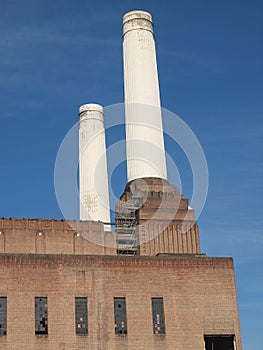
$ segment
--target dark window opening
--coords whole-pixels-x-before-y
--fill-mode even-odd
[[[35,334],[38,335],[47,335],[48,333],[48,316],[47,301],[47,297],[35,297]]]
[[[117,255],[137,255],[138,252],[135,250],[123,249],[125,250],[121,249],[117,249]]]
[[[206,335],[204,336],[205,344],[205,350],[234,350],[234,335]]]
[[[75,300],[75,310],[76,330],[76,334],[80,334],[78,335],[84,334],[88,334],[88,314],[87,301],[87,297],[76,297]]]
[[[127,334],[127,329],[126,310],[126,302],[125,298],[114,298],[114,314],[115,330],[115,334]]]
[[[165,324],[164,313],[163,298],[152,298],[152,309],[153,329],[153,333],[156,334],[165,334]]]
[[[6,322],[7,305],[7,298],[5,297],[0,297],[0,336],[2,336],[6,335],[7,321]]]

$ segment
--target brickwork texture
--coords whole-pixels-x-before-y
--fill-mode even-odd
[[[201,255],[197,256],[182,255],[147,257],[94,256],[0,254],[0,296],[7,296],[7,335],[0,337],[0,348],[11,350],[28,350],[57,349],[72,350],[76,349],[107,350],[135,349],[139,350],[152,349],[183,350],[187,349],[204,350],[204,334],[235,334],[237,350],[241,349],[239,325],[233,265],[232,258],[210,258]],[[48,297],[48,335],[34,335],[34,297]],[[75,335],[75,297],[88,297],[88,335]],[[114,331],[114,297],[126,297],[128,335],[116,335]],[[164,301],[165,326],[166,335],[153,335],[151,301],[151,297],[161,297]]]

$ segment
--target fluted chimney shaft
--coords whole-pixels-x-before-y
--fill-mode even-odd
[[[80,202],[80,220],[90,220],[106,222],[110,223],[110,214],[108,182],[108,178],[106,156],[104,118],[103,109],[100,105],[94,104],[87,104],[80,107],[79,112],[79,116],[80,120],[79,125],[79,180]],[[110,227],[106,225],[104,227],[107,231]]]
[[[155,43],[153,33],[152,17],[149,13],[142,11],[133,11],[124,15],[123,20],[123,42],[124,76],[125,107],[126,125],[127,157],[128,182],[137,178],[152,177],[167,179],[166,165],[163,134],[158,75],[156,57]]]

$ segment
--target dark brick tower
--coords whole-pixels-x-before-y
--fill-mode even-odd
[[[144,178],[133,180],[127,184],[119,202],[116,207],[117,254],[123,254],[154,255],[162,253],[200,254],[200,248],[198,228],[194,215],[194,211],[189,207],[188,202],[175,186],[171,185],[165,180],[158,178]]]

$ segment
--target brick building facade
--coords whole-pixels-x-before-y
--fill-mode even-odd
[[[7,297],[7,335],[0,337],[0,349],[33,349],[149,349],[204,349],[204,335],[235,335],[236,348],[241,349],[239,334],[239,326],[232,258],[209,258],[202,256],[182,256],[134,257],[113,256],[8,254],[1,256],[1,283],[0,294]],[[46,297],[48,308],[48,335],[35,335],[35,297]],[[86,297],[88,306],[88,334],[76,334],[75,317],[75,301],[76,297]],[[114,313],[114,298],[126,298],[127,334],[115,334]],[[163,298],[165,325],[165,334],[154,334],[153,330],[151,298]]]
[[[120,220],[120,212],[116,214],[118,219],[116,232],[104,232],[102,222],[19,219],[0,219],[0,348],[5,350],[78,349],[107,350],[134,349],[150,349],[241,350],[241,344],[233,262],[231,258],[212,258],[200,253],[198,228],[194,220],[193,210],[188,207],[188,202],[177,191],[175,187],[156,179],[149,179],[145,182],[149,188],[146,199],[141,185],[134,190],[129,183],[121,199],[127,202],[135,194],[143,199],[143,205],[135,210],[137,226],[137,249],[135,253],[128,248],[126,252],[118,250],[118,236],[123,234],[124,217]],[[126,209],[119,202],[117,209],[127,215]],[[170,223],[172,208],[176,209]],[[161,198],[165,199],[162,206],[160,202]],[[153,228],[156,234],[152,238]],[[144,248],[140,248],[140,240]],[[148,233],[148,240],[144,238]]]
[[[132,122],[126,130],[127,141],[136,140],[137,145],[131,142],[127,158],[128,183],[116,208],[116,229],[112,231],[103,230],[109,223],[86,221],[65,221],[37,219],[0,219],[0,350],[144,350],[241,350],[239,322],[233,262],[231,258],[214,258],[201,254],[198,228],[193,209],[189,207],[188,201],[177,189],[167,181],[161,116],[157,68],[151,15],[143,11],[134,11],[125,15],[123,25],[126,101],[155,107],[148,116],[139,107],[133,115],[142,117],[138,124],[134,123],[131,106],[126,111],[126,118]],[[89,153],[90,157],[80,157],[81,170],[80,195],[86,200],[87,207],[93,214],[101,199],[107,197],[106,159],[103,175],[99,172],[103,190],[94,193],[95,177],[90,169],[100,159],[97,142]],[[102,107],[93,104],[82,106],[80,115],[85,121],[81,127],[80,140],[88,139],[89,131],[95,129],[94,114],[103,128]],[[141,156],[138,135],[141,142],[147,136],[151,147]],[[96,211],[105,218],[105,206]],[[89,119],[93,121],[87,128],[83,126]],[[104,141],[100,138],[101,149],[105,148]]]

